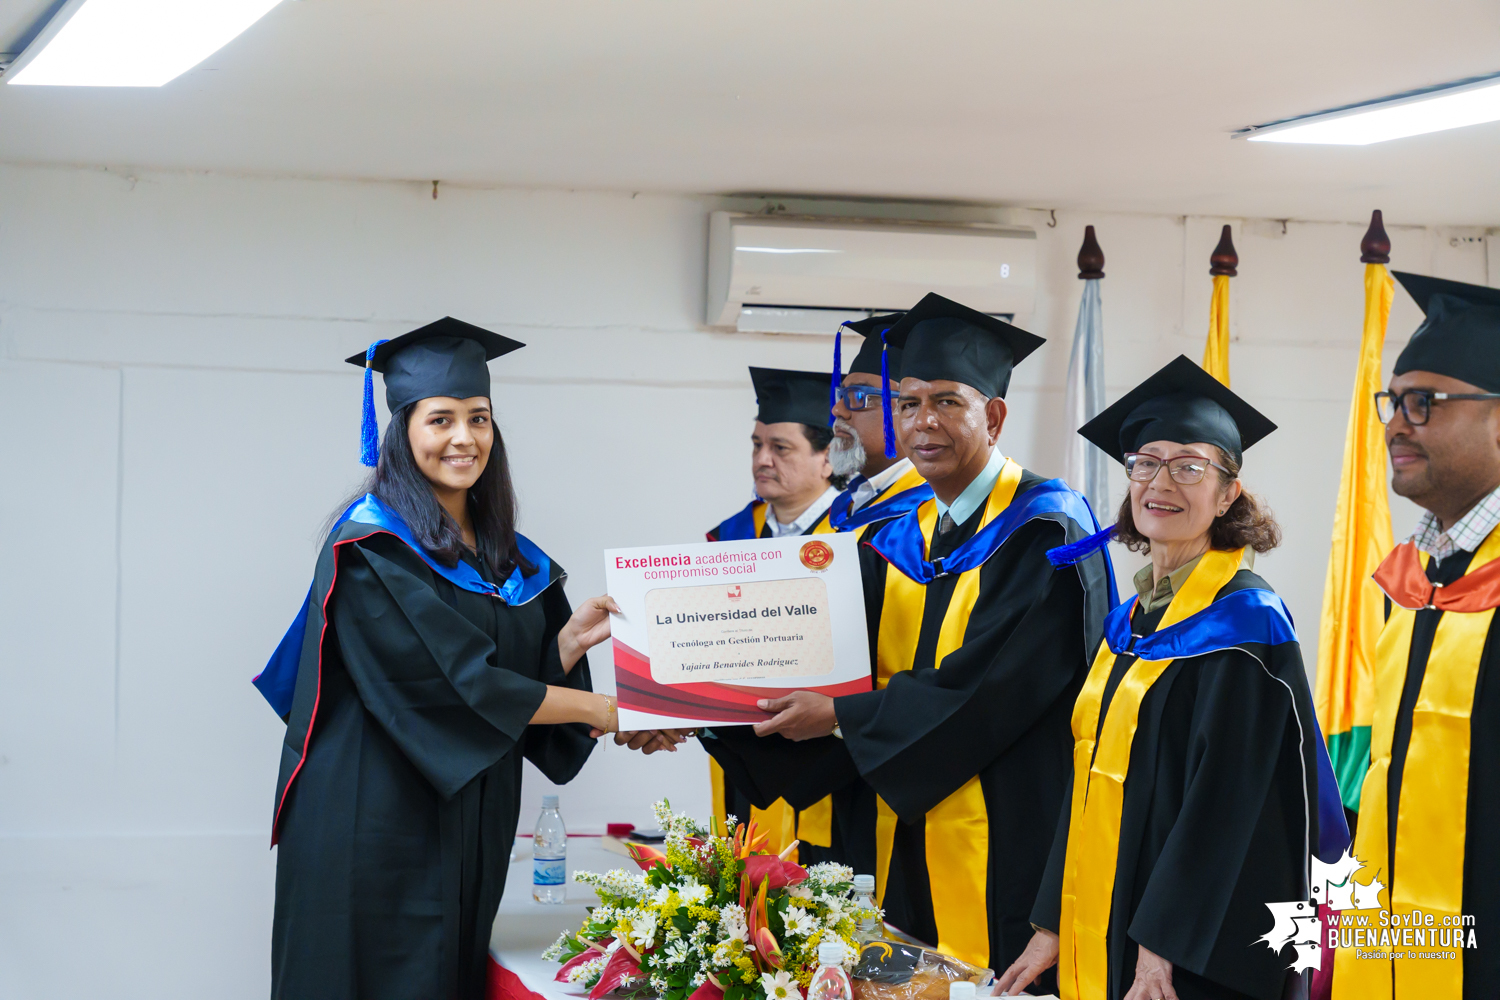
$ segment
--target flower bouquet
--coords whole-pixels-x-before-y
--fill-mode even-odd
[[[800,1000],[816,969],[819,943],[836,940],[844,946],[844,969],[851,969],[858,955],[851,869],[838,864],[818,864],[805,869],[777,855],[758,852],[767,839],[751,825],[739,824],[732,833],[705,830],[687,816],[673,813],[665,799],[654,806],[656,820],[665,834],[664,852],[634,844],[630,850],[641,871],[575,872],[574,880],[594,887],[601,901],[577,932],[563,934],[542,956],[563,963],[556,981],[588,987],[590,1000],[616,991],[632,997],[656,996],[666,1000]]]

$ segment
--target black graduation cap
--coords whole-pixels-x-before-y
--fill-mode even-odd
[[[829,377],[826,373],[751,367],[749,371],[755,390],[758,408],[757,420],[763,423],[797,422],[817,427],[827,426],[829,422],[830,404]]]
[[[884,333],[884,342],[891,348],[904,349],[900,377],[927,381],[950,380],[971,386],[986,397],[1005,396],[1012,368],[1046,341],[1012,325],[931,292]]]
[[[863,336],[864,340],[849,367],[849,373],[862,373],[878,376],[882,375],[882,353],[886,355],[885,362],[887,379],[900,382],[903,350],[893,346],[883,351],[883,336],[905,313],[897,312],[869,317],[856,321],[848,322],[842,325]],[[836,338],[835,351],[835,370],[839,367],[839,343]],[[835,376],[841,382],[841,377]]]
[[[1395,363],[1394,374],[1400,375],[1410,371],[1426,371],[1455,378],[1477,386],[1488,392],[1500,392],[1500,289],[1398,271],[1393,273],[1427,317],[1415,332]]]
[[[373,468],[377,460],[377,429],[373,401],[373,372],[379,371],[384,377],[388,407],[392,412],[419,400],[437,396],[464,398],[490,395],[490,378],[487,362],[526,345],[451,317],[447,317],[390,340],[375,341],[366,351],[349,357],[346,362],[366,369],[362,426],[362,463]]]
[[[1276,425],[1187,357],[1180,354],[1077,431],[1123,465],[1124,455],[1151,441],[1204,442],[1218,447],[1240,464],[1244,451],[1276,429]]]

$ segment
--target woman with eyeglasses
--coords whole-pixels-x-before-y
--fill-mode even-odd
[[[998,979],[997,994],[1014,994],[1056,962],[1061,996],[1102,1000],[1181,1000],[1253,997],[1278,1000],[1296,986],[1293,948],[1262,940],[1276,922],[1267,904],[1303,904],[1311,914],[1308,874],[1310,851],[1333,861],[1348,842],[1341,805],[1317,728],[1297,638],[1285,605],[1253,570],[1254,557],[1277,546],[1281,533],[1270,512],[1238,480],[1244,450],[1275,430],[1274,424],[1184,356],[1180,356],[1079,431],[1126,467],[1130,488],[1113,529],[1050,554],[1061,564],[1113,538],[1152,560],[1135,578],[1137,596],[1114,610],[1073,714],[1074,774],[1031,922],[1036,933],[1021,957]]]

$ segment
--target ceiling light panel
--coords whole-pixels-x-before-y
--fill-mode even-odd
[[[1500,119],[1500,79],[1490,78],[1484,80],[1311,116],[1245,130],[1237,135],[1252,141],[1319,144],[1362,145],[1496,121]]]
[[[68,3],[6,74],[5,83],[19,85],[117,87],[159,87],[192,68],[242,33],[281,1],[277,0],[83,0]]]

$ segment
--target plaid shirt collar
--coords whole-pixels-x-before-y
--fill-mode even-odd
[[[1445,532],[1440,530],[1437,520],[1431,511],[1424,513],[1412,538],[1418,549],[1429,554],[1435,561],[1440,561],[1459,551],[1473,552],[1500,523],[1500,487],[1496,488]]]

